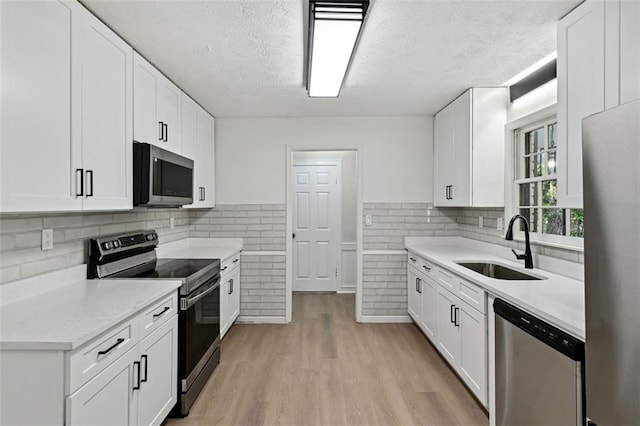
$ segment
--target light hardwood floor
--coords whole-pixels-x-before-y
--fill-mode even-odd
[[[285,325],[234,325],[222,341],[221,361],[186,419],[169,419],[166,424],[171,426],[190,425],[427,425],[488,425],[486,414],[414,324],[357,324],[354,319],[354,295],[336,294],[293,294],[293,323]]]

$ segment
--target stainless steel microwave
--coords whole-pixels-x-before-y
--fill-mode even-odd
[[[147,143],[133,142],[133,160],[134,166],[133,180],[134,184],[133,193],[133,206],[141,205],[148,206],[180,206],[193,203],[193,178],[194,164],[192,160]]]

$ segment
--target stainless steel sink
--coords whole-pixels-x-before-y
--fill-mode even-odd
[[[479,262],[454,262],[473,271],[491,278],[505,280],[541,280],[545,278],[532,275],[526,274],[517,270],[498,264]]]

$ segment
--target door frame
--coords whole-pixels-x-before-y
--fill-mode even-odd
[[[342,159],[320,160],[316,161],[302,160],[292,161],[291,172],[292,174],[295,166],[336,166],[336,177],[338,181],[336,185],[336,195],[339,213],[336,218],[335,227],[333,234],[333,243],[332,251],[336,260],[336,266],[337,272],[335,282],[336,292],[341,288],[342,284],[341,250],[342,230]],[[294,183],[292,180],[290,191],[293,191]],[[292,231],[288,235],[293,234],[293,216],[292,219]],[[293,267],[293,249],[292,251],[292,269]],[[293,214],[293,203],[291,205]],[[292,276],[292,287],[293,285],[293,274]]]
[[[293,182],[292,178],[293,164],[293,152],[355,151],[356,155],[356,180],[357,184],[356,219],[356,295],[355,318],[356,322],[362,322],[362,275],[363,267],[362,263],[363,255],[362,249],[363,231],[363,153],[363,149],[356,146],[333,148],[319,148],[315,149],[309,148],[301,149],[286,145],[285,172],[285,196],[286,202],[285,207],[286,223],[285,227],[286,231],[285,238],[286,243],[285,254],[285,300],[286,322],[292,322],[293,270],[293,243],[291,238],[293,227],[292,207],[293,199]],[[339,273],[341,275],[341,266]]]

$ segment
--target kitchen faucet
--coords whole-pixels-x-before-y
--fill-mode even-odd
[[[524,254],[518,254],[513,248],[512,251],[518,260],[525,260],[525,268],[530,269],[534,269],[532,255],[530,246],[529,229],[529,224],[527,220],[523,215],[517,214],[511,218],[508,226],[507,231],[505,238],[507,240],[513,240],[513,225],[517,219],[521,219],[524,223],[525,243],[525,250]]]

